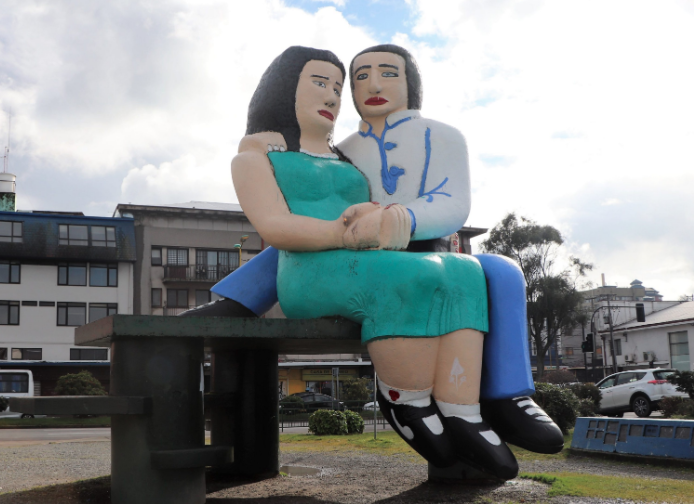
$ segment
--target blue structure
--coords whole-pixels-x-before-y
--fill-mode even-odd
[[[582,417],[577,419],[572,440],[571,449],[575,450],[629,455],[661,457],[668,458],[694,460],[694,420],[632,419],[586,418]]]

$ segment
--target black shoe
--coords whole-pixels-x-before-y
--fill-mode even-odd
[[[545,412],[528,396],[508,399],[481,402],[481,415],[487,421],[503,440],[520,447],[537,453],[552,454],[560,452],[564,445],[564,438],[560,429]]]
[[[413,449],[434,466],[441,468],[451,466],[457,462],[453,447],[452,440],[444,428],[443,418],[432,398],[430,405],[425,407],[416,407],[403,404],[394,404],[387,400],[379,390],[377,394],[377,399],[380,410],[388,422],[394,429]]]
[[[517,476],[519,469],[518,464],[512,452],[494,431],[490,425],[478,416],[479,422],[472,422],[456,416],[444,417],[449,435],[453,438],[458,458],[462,461],[476,466],[487,474],[502,480],[510,480]]]
[[[236,301],[228,298],[224,298],[184,311],[177,316],[182,317],[202,317],[207,316],[212,317],[257,318],[258,316],[252,311]]]

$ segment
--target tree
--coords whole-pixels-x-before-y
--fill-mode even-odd
[[[340,399],[347,401],[360,401],[364,403],[369,400],[370,392],[368,387],[371,382],[370,378],[358,378],[360,379],[346,380],[342,382],[342,390]]]
[[[55,391],[55,395],[107,395],[106,391],[99,381],[86,369],[75,374],[67,374],[62,376],[58,379]]]
[[[518,219],[514,213],[510,213],[491,230],[489,238],[480,243],[484,252],[507,256],[517,262],[525,278],[529,333],[537,349],[537,375],[539,379],[544,375],[544,357],[560,334],[570,331],[574,326],[586,323],[586,314],[582,308],[583,299],[576,287],[577,280],[593,267],[575,257],[570,257],[568,267],[558,272],[555,261],[557,249],[564,243],[561,234],[554,226],[540,225],[524,216]]]
[[[668,382],[677,386],[676,389],[680,392],[686,393],[689,395],[690,399],[694,400],[694,371],[684,371],[676,370],[675,372],[667,377]]]

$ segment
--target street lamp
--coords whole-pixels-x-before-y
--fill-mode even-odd
[[[234,248],[238,249],[238,267],[242,266],[241,265],[242,255],[242,249],[243,245],[245,242],[249,237],[248,235],[242,235],[240,239],[240,243],[234,244]]]

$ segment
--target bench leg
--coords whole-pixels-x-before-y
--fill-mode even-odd
[[[276,476],[279,471],[278,375],[278,352],[263,350],[216,351],[213,356],[211,391],[216,397],[224,397],[225,401],[211,409],[211,445],[230,445],[234,447],[234,462],[226,466],[215,467],[210,470],[212,475],[219,478],[239,476],[258,478]]]
[[[115,341],[112,345],[111,382],[111,395],[130,396],[144,396],[152,398],[151,411],[146,415],[113,415],[112,420],[112,503],[119,504],[201,504],[206,500],[204,467],[162,470],[153,468],[150,458],[151,451],[204,447],[204,422],[201,385],[203,354],[203,340],[194,338],[164,338],[140,339],[134,338]]]

